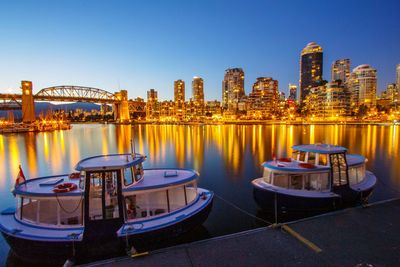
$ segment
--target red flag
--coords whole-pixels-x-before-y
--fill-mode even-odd
[[[15,183],[15,187],[16,187],[22,183],[26,181],[26,180],[25,176],[21,167],[21,165],[19,165],[19,172],[16,179]]]

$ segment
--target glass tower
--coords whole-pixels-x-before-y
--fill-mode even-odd
[[[316,42],[312,42],[307,44],[307,46],[303,49],[301,53],[300,68],[300,101],[303,102],[309,93],[311,88],[319,86],[323,83],[322,77],[323,73],[323,52],[322,47],[315,43]]]

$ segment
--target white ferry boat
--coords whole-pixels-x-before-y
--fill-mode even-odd
[[[310,214],[328,211],[360,203],[366,202],[376,184],[377,180],[374,174],[366,170],[365,166],[367,159],[360,155],[355,155],[347,154],[347,149],[340,146],[324,144],[293,145],[293,153],[292,158],[283,158],[262,163],[264,170],[263,177],[256,179],[252,181],[254,198],[260,208],[266,211],[285,213],[285,212],[294,214],[299,213]]]
[[[133,247],[139,251],[145,242],[169,238],[190,230],[205,221],[212,207],[213,195],[211,191],[197,187],[198,173],[192,170],[182,169],[143,169],[142,164],[146,157],[139,154],[114,154],[87,158],[79,162],[75,167],[78,172],[67,175],[52,176],[30,179],[16,186],[13,192],[17,201],[17,206],[3,211],[0,216],[0,230],[13,251],[19,257],[30,260],[44,260],[65,262],[66,259],[88,255],[107,254],[111,252],[128,250]]]

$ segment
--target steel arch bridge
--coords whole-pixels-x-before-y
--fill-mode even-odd
[[[35,100],[63,101],[77,101],[99,103],[107,103],[112,104],[120,101],[115,94],[109,92],[101,89],[88,87],[78,86],[55,86],[41,89],[38,93],[34,95]]]

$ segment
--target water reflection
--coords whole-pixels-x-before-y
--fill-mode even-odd
[[[273,153],[278,157],[290,156],[292,145],[317,142],[335,144],[348,147],[350,152],[365,155],[369,160],[366,167],[375,173],[380,181],[371,200],[379,200],[399,195],[400,190],[399,137],[399,126],[378,126],[370,125],[362,126],[340,125],[305,125],[301,126],[285,125],[198,125],[134,125],[97,125],[76,125],[69,131],[0,135],[0,192],[3,197],[0,208],[6,208],[14,200],[9,192],[18,171],[18,167],[20,163],[27,177],[33,177],[71,172],[76,163],[83,158],[99,154],[120,153],[130,153],[132,138],[136,151],[147,155],[146,167],[170,167],[193,168],[201,173],[200,185],[212,190],[249,211],[256,211],[256,207],[252,199],[250,181],[262,173],[260,163],[271,159]]]

